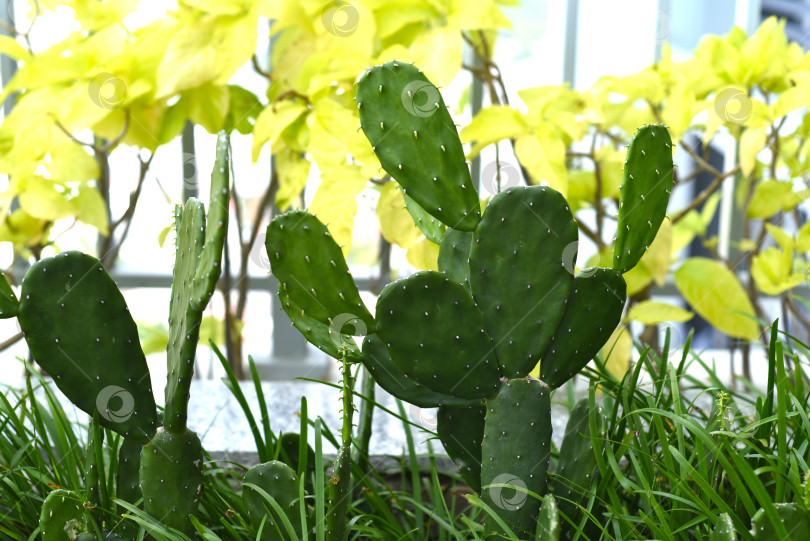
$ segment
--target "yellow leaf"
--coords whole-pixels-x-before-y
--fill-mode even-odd
[[[327,225],[332,236],[342,248],[344,256],[348,255],[351,246],[354,218],[357,211],[357,197],[367,184],[367,177],[363,176],[359,166],[343,164],[339,166],[332,166],[321,171],[322,183],[316,192],[309,211],[317,216],[323,223]]]
[[[810,85],[804,84],[789,88],[780,95],[776,103],[772,106],[773,112],[773,116],[777,118],[784,116],[793,111],[805,108],[810,101]]]
[[[781,210],[787,210],[796,204],[791,182],[784,182],[776,180],[767,180],[757,183],[746,214],[751,218],[767,218],[775,214]]]
[[[630,364],[632,349],[632,338],[626,326],[621,325],[613,331],[611,336],[601,350],[602,355],[605,360],[605,365],[609,372],[616,378],[621,380],[629,368]]]
[[[29,216],[49,221],[54,221],[74,215],[75,208],[69,199],[69,193],[65,191],[58,191],[57,186],[53,182],[38,176],[32,176],[27,179],[19,197],[20,206]]]
[[[662,119],[669,128],[672,135],[673,141],[678,141],[689,127],[695,114],[695,97],[693,91],[685,85],[679,85],[672,89],[667,100],[665,107],[662,113]]]
[[[743,175],[749,176],[754,169],[757,156],[764,146],[767,138],[766,127],[757,127],[755,128],[749,128],[744,131],[740,139],[739,154],[740,165]]]
[[[261,150],[265,143],[270,142],[271,150],[274,150],[283,131],[309,110],[304,103],[296,101],[283,101],[279,103],[272,104],[263,110],[256,120],[253,131],[252,159],[254,164],[258,161]]]
[[[278,176],[279,186],[275,196],[276,200],[276,206],[283,211],[287,210],[295,200],[300,196],[306,185],[311,167],[311,162],[297,152],[283,147],[279,152],[275,154],[275,165]]]
[[[539,137],[532,135],[525,135],[518,138],[515,145],[515,152],[518,159],[531,175],[535,183],[547,182],[549,186],[566,196],[568,191],[565,146],[561,140],[552,136]]]
[[[644,289],[653,280],[660,286],[664,285],[671,261],[672,227],[670,220],[663,220],[658,233],[649,248],[635,267],[623,275],[627,284],[627,295],[633,295]]]
[[[108,216],[105,202],[101,195],[95,187],[85,185],[80,190],[78,195],[70,200],[75,210],[76,218],[81,221],[96,228],[103,236],[108,236],[109,232],[108,227]]]
[[[50,180],[62,184],[99,179],[99,172],[98,161],[81,146],[73,141],[67,140],[51,149],[49,154],[46,158],[46,166]]]
[[[409,247],[406,253],[406,258],[409,263],[416,268],[422,270],[429,270],[438,271],[438,267],[437,263],[439,250],[439,246],[424,238],[421,240]]]
[[[449,19],[453,25],[466,30],[471,30],[501,28],[510,29],[512,26],[510,21],[493,0],[451,0],[450,14]]]
[[[422,237],[422,233],[415,224],[405,207],[405,202],[401,190],[395,182],[388,182],[380,189],[380,195],[377,205],[377,215],[382,233],[386,240],[403,248],[408,249]]]
[[[797,243],[796,245],[797,251],[804,253],[810,251],[810,221],[807,221],[799,230],[797,236]]]
[[[161,230],[158,236],[158,244],[162,249],[170,232],[175,226],[174,222]]]
[[[692,308],[717,329],[731,336],[744,339],[755,340],[759,337],[760,331],[756,321],[751,319],[755,314],[753,307],[737,277],[721,263],[707,258],[696,257],[686,260],[675,273],[675,282],[678,289]]]
[[[31,55],[14,37],[4,35],[0,37],[0,53],[8,56],[15,60],[28,61],[33,57]]]
[[[679,221],[673,227],[671,253],[672,257],[677,257],[683,249],[687,247],[696,236],[704,236],[707,228],[713,218],[720,201],[722,194],[718,192],[710,196],[704,204],[700,212],[692,209]]]
[[[781,251],[777,248],[771,246],[753,257],[751,269],[752,276],[758,289],[767,295],[778,295],[795,287],[804,282],[804,275],[792,272],[792,250]]]
[[[169,97],[187,89],[193,88],[210,82],[219,85],[226,84],[233,74],[253,56],[257,40],[257,17],[249,14],[242,16],[227,16],[205,15],[186,20],[172,36],[157,71],[157,85],[156,98]]]
[[[408,61],[412,62],[423,71],[429,80],[433,81],[436,86],[440,88],[450,85],[461,68],[462,60],[462,50],[463,42],[460,35],[460,28],[448,26],[438,26],[426,32],[419,33],[409,48],[412,56]]]
[[[783,251],[792,250],[795,242],[793,236],[783,229],[770,223],[766,222],[765,226],[767,230],[782,249]]]
[[[230,92],[227,86],[218,86],[207,83],[185,92],[184,99],[188,100],[188,114],[191,121],[203,127],[210,133],[216,133],[223,128],[230,104]]]
[[[653,325],[664,322],[671,321],[684,322],[690,320],[694,314],[679,307],[657,301],[645,300],[633,306],[628,314],[628,319],[634,320],[646,325]]]
[[[504,139],[511,139],[523,134],[527,131],[528,127],[519,111],[507,106],[495,105],[483,109],[474,117],[470,123],[461,130],[460,135],[463,141],[475,143],[467,157],[471,159],[478,155],[482,148]]]
[[[249,10],[252,4],[252,0],[183,0],[182,4],[188,6],[193,7],[202,11],[223,15],[237,15],[245,12]]]

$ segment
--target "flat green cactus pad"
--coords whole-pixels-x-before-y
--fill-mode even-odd
[[[288,539],[285,528],[277,518],[276,514],[271,505],[261,493],[249,485],[255,485],[275,499],[300,536],[300,519],[296,502],[299,498],[298,479],[291,467],[279,461],[271,461],[251,467],[244,476],[243,501],[248,511],[248,519],[257,531],[264,520],[261,541],[284,541]],[[284,536],[279,532],[285,532]]]
[[[39,523],[41,536],[43,541],[73,541],[78,534],[84,530],[84,517],[83,506],[84,500],[76,493],[63,489],[56,489],[48,494],[42,506]]]
[[[380,295],[377,305],[378,334],[387,347],[393,360],[399,368],[415,381],[435,391],[462,398],[479,399],[494,395],[500,386],[497,362],[492,341],[484,328],[483,318],[466,288],[439,272],[423,271],[389,284]]]
[[[613,268],[623,273],[628,271],[636,265],[653,241],[665,216],[673,184],[674,174],[671,137],[667,128],[661,125],[647,125],[639,128],[628,148],[624,171],[624,179],[621,189],[617,231],[614,252]]]
[[[147,364],[139,342],[138,331],[121,293],[98,259],[73,250],[35,263],[28,271],[23,281],[18,319],[33,359],[52,375],[57,386],[77,407],[91,415],[98,410],[101,425],[141,443],[146,443],[156,430],[156,411]]]
[[[402,400],[423,408],[447,405],[464,406],[470,404],[471,400],[452,396],[434,391],[419,383],[409,376],[393,361],[385,344],[376,333],[365,337],[363,344],[361,362],[367,367],[375,381],[379,386],[392,395]]]
[[[447,228],[447,226],[439,221],[431,215],[409,196],[404,195],[405,206],[419,230],[424,234],[426,238],[435,244],[439,244]]]
[[[486,410],[484,405],[473,405],[466,407],[459,407],[443,406],[439,407],[437,417],[437,432],[442,443],[449,456],[456,464],[462,477],[473,490],[480,493],[481,489],[481,448],[484,431],[485,416]]]
[[[414,65],[395,61],[368,69],[360,78],[357,87],[357,97],[361,126],[384,170],[402,186],[406,194],[432,215],[448,226],[467,231],[474,229],[480,219],[479,197],[472,182],[462,146],[454,123],[437,88]]]
[[[190,535],[196,531],[187,516],[196,512],[202,496],[203,486],[203,452],[199,438],[195,432],[189,431],[179,435],[173,434],[161,428],[150,442],[142,450],[139,478],[146,511],[166,525]]]
[[[464,285],[469,290],[470,286],[469,275],[470,277],[469,264],[469,260],[473,236],[472,232],[465,232],[452,229],[448,229],[441,240],[438,259],[438,270],[445,273],[454,280]]]
[[[349,320],[337,323],[340,325],[331,326],[311,317],[299,306],[293,301],[283,284],[279,284],[278,294],[282,308],[293,324],[304,336],[307,340],[328,355],[336,359],[341,359],[341,348],[346,348],[349,357],[353,362],[360,359],[360,350],[350,335],[341,333],[340,329],[350,329],[356,322]],[[360,325],[365,325],[360,321]]]
[[[267,229],[265,244],[272,271],[286,290],[291,300],[308,316],[329,326],[339,320],[341,324],[359,319],[362,325],[353,324],[337,330],[362,336],[375,330],[375,322],[360,298],[359,292],[350,274],[341,250],[329,232],[327,227],[314,216],[304,211],[291,211],[273,218]]]
[[[752,524],[751,533],[755,540],[762,541],[778,540],[783,541],[802,541],[806,539],[810,528],[810,513],[794,503],[775,503],[774,506],[780,519],[779,526],[773,524],[764,509],[759,509],[752,518]],[[784,533],[779,530],[784,529]]]
[[[736,541],[737,537],[735,528],[732,520],[728,512],[720,514],[709,539],[709,541]]]
[[[541,506],[537,528],[537,534],[536,538],[545,541],[558,541],[560,537],[560,521],[558,509],[556,501],[552,494],[546,494],[543,498]]]
[[[508,377],[524,377],[535,367],[540,356],[547,348],[562,317],[573,279],[565,264],[572,246],[576,247],[578,230],[567,202],[558,192],[546,187],[534,186],[507,189],[494,197],[489,204],[481,221],[474,233],[469,262],[471,290],[475,301],[483,312],[487,330],[495,341],[502,374]]]
[[[542,357],[540,372],[540,379],[553,388],[559,387],[580,371],[598,352],[619,324],[626,299],[626,284],[621,274],[614,270],[601,268],[592,268],[585,270],[576,276],[565,306],[564,314],[552,338],[551,344]]]
[[[482,449],[482,499],[508,524],[517,532],[533,535],[535,531],[541,502],[525,492],[506,486],[493,485],[509,485],[531,491],[540,496],[546,493],[546,475],[549,463],[552,431],[550,407],[550,389],[540,381],[532,378],[507,380],[502,386],[497,396],[488,400]],[[492,523],[489,528],[500,529]]]

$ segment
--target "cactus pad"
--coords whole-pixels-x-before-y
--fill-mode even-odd
[[[475,492],[481,492],[481,447],[484,431],[485,415],[486,411],[485,406],[473,405],[466,407],[457,407],[443,406],[439,407],[437,417],[437,430],[440,439],[447,453],[457,466],[462,477]]]
[[[467,291],[462,285],[437,272],[424,271],[389,284],[382,292],[377,302],[378,333],[397,366],[417,382],[435,391],[462,398],[479,399],[494,395],[500,384],[493,343],[484,327],[483,317]]]
[[[298,508],[295,504],[299,497],[298,479],[292,468],[279,461],[272,461],[254,466],[246,472],[243,483],[256,485],[276,500],[300,536],[300,518],[298,514]],[[265,517],[267,517],[262,532],[261,541],[282,541],[289,538],[279,532],[286,532],[285,527],[275,519],[276,513],[268,501],[254,488],[247,486],[243,486],[243,502],[248,511],[248,519],[257,531]]]
[[[558,508],[554,496],[550,494],[546,494],[543,498],[540,511],[537,528],[537,534],[536,539],[546,541],[558,541],[560,537],[560,522]]]
[[[728,513],[721,513],[709,538],[709,541],[736,541],[737,537],[735,528],[732,520]]]
[[[42,506],[39,523],[41,536],[43,541],[73,541],[79,532],[84,530],[83,500],[76,493],[63,489],[56,489],[48,494]]]
[[[143,496],[145,510],[166,525],[177,529],[189,535],[196,531],[188,519],[188,515],[195,512],[200,502],[203,489],[203,453],[200,441],[196,433],[189,430],[179,436],[160,428],[153,439],[142,449],[140,469],[140,486]]]
[[[156,411],[147,364],[140,346],[137,329],[121,293],[97,258],[71,250],[35,263],[28,271],[23,281],[18,319],[33,359],[52,375],[57,386],[77,407],[92,416],[94,411],[99,410],[101,425],[144,444],[156,431]]]
[[[667,128],[661,125],[647,125],[639,128],[628,148],[620,197],[617,232],[614,253],[613,268],[624,274],[635,266],[652,243],[664,218],[673,184],[674,172],[671,137]]]
[[[567,202],[558,192],[546,187],[533,186],[507,189],[494,197],[489,204],[479,226],[474,233],[470,256],[470,280],[473,297],[484,314],[486,327],[496,344],[502,374],[508,377],[523,377],[535,367],[540,356],[547,348],[562,316],[573,278],[563,263],[564,255],[572,244],[577,242],[578,230]]]
[[[464,285],[469,291],[470,285],[469,278],[470,274],[469,269],[469,260],[472,241],[472,232],[464,232],[449,228],[441,240],[438,259],[438,270],[445,273],[454,280]]]
[[[0,277],[0,319],[5,319],[17,316],[19,302],[10,285],[4,273]]]
[[[810,513],[794,503],[775,503],[774,507],[788,536],[781,535],[771,522],[764,509],[759,509],[752,518],[752,526],[751,533],[755,540],[762,541],[778,540],[783,541],[801,541],[807,539],[807,532],[810,532]]]
[[[518,491],[513,488],[488,486],[494,484],[506,484],[524,488],[541,496],[546,493],[546,475],[549,462],[552,430],[550,411],[550,389],[541,382],[532,378],[507,380],[502,386],[497,396],[488,400],[482,448],[482,498],[506,523],[523,532],[534,533],[541,502],[524,492]]]
[[[340,324],[359,319],[363,325],[349,325],[358,336],[375,330],[374,320],[361,300],[357,287],[352,279],[341,250],[325,226],[314,216],[304,211],[291,211],[273,218],[267,229],[265,245],[273,274],[286,289],[292,301],[302,309],[306,315],[329,326],[340,318],[346,318]]]
[[[402,186],[406,194],[432,215],[448,226],[461,230],[469,231],[475,228],[480,218],[479,198],[472,181],[457,130],[437,88],[414,65],[394,61],[369,69],[360,77],[357,87],[357,97],[361,126],[384,170]]]
[[[417,227],[425,236],[429,240],[435,244],[439,244],[447,228],[447,226],[439,221],[422,208],[419,204],[414,201],[410,196],[404,195],[405,207]]]
[[[118,469],[116,475],[116,495],[118,499],[134,504],[141,498],[141,493],[139,483],[139,474],[141,453],[143,446],[136,441],[130,438],[124,438],[121,443],[118,453]]]
[[[626,299],[626,284],[621,274],[612,269],[597,268],[585,270],[575,277],[562,319],[558,326],[548,349],[542,356],[539,378],[553,388],[559,387],[576,374],[597,354],[621,321],[621,316]]]
[[[434,391],[419,383],[402,371],[391,358],[390,354],[385,344],[376,333],[365,337],[363,344],[361,361],[370,372],[376,383],[383,389],[394,396],[422,408],[435,407],[443,405],[461,406],[470,404],[470,400],[452,396]]]
[[[165,426],[168,431],[181,436],[186,430],[189,391],[192,378],[202,315],[215,289],[220,274],[222,253],[228,222],[229,189],[228,136],[222,131],[218,138],[216,160],[211,179],[210,206],[207,221],[202,203],[194,198],[189,199],[176,216],[177,244],[171,295],[167,352],[168,382],[166,387]]]
[[[345,347],[351,361],[357,361],[360,357],[360,351],[351,336],[342,333],[328,325],[311,317],[292,300],[283,284],[279,284],[279,290],[278,294],[282,308],[293,324],[304,336],[307,340],[328,355],[336,359],[341,359],[341,348]],[[350,325],[345,328],[351,328],[353,321],[346,321]]]

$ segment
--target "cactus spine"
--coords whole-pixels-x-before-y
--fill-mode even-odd
[[[168,378],[166,389],[165,428],[157,429],[157,414],[145,358],[139,343],[137,329],[122,295],[97,258],[78,252],[66,252],[33,264],[24,278],[17,316],[33,359],[54,376],[57,387],[79,408],[98,419],[101,425],[125,436],[119,455],[123,460],[118,479],[119,497],[134,503],[140,496],[134,481],[137,472],[146,510],[169,525],[190,534],[195,531],[187,517],[199,504],[203,481],[202,449],[198,436],[186,428],[188,400],[202,313],[214,292],[220,273],[222,252],[228,224],[229,200],[229,136],[222,131],[218,139],[207,220],[202,203],[192,198],[176,212],[177,248],[170,304],[169,341],[167,348]],[[94,451],[90,449],[86,481],[100,490],[95,499],[106,500],[102,484],[94,481],[99,469],[93,461]],[[14,311],[13,292],[0,280],[0,308],[4,313]]]
[[[436,87],[413,65],[393,61],[367,70],[359,79],[356,98],[362,127],[385,171],[399,183],[408,198],[447,227],[440,244],[439,272],[422,272],[387,285],[377,301],[376,321],[371,320],[349,281],[342,255],[331,246],[327,229],[314,218],[299,211],[274,218],[267,230],[267,249],[272,270],[283,286],[279,294],[299,309],[298,317],[308,317],[327,325],[348,314],[366,324],[361,360],[382,387],[400,398],[421,406],[440,405],[438,433],[451,457],[458,462],[463,475],[497,514],[514,528],[532,537],[541,509],[541,502],[525,493],[545,494],[551,432],[549,393],[575,375],[594,356],[618,324],[626,299],[626,287],[621,274],[634,266],[662,222],[671,186],[672,150],[666,127],[644,125],[636,134],[628,153],[627,172],[620,220],[633,234],[620,234],[621,255],[610,269],[591,269],[574,276],[570,259],[576,252],[578,229],[566,200],[553,189],[538,186],[511,188],[493,197],[481,218],[478,195],[470,178],[456,129]],[[637,196],[641,210],[631,213],[625,198]],[[422,219],[419,228],[434,237],[438,230]],[[540,360],[541,381],[526,376]],[[524,487],[524,491],[501,498],[511,486]],[[306,222],[309,235],[290,226]],[[633,227],[642,214],[647,229]],[[411,214],[419,221],[420,213],[413,204]],[[460,419],[467,428],[461,428],[451,420]]]

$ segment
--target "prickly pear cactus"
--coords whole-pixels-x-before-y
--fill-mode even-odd
[[[188,431],[176,436],[161,427],[152,440],[143,448],[139,472],[140,486],[144,499],[144,506],[147,511],[166,525],[190,535],[196,531],[188,520],[188,515],[195,512],[201,500],[203,485],[203,453],[200,441],[195,432]]]
[[[398,61],[369,69],[358,80],[357,97],[361,126],[385,170],[402,186],[412,216],[427,237],[439,242],[439,272],[421,272],[386,285],[377,301],[375,326],[368,323],[360,359],[381,386],[397,397],[423,407],[439,406],[439,436],[471,487],[483,490],[483,498],[508,526],[528,536],[535,535],[540,501],[502,485],[515,485],[541,496],[545,495],[551,436],[550,393],[575,375],[593,358],[619,323],[626,299],[626,285],[621,274],[633,267],[663,221],[672,179],[672,146],[665,127],[649,126],[640,129],[630,147],[620,218],[619,253],[612,269],[587,269],[574,276],[570,263],[577,250],[578,228],[566,199],[549,187],[535,186],[508,189],[492,198],[481,218],[478,198],[466,166],[460,140],[437,90],[415,67]],[[275,218],[268,228],[266,248],[272,268],[284,287],[281,293],[293,323],[314,343],[332,355],[343,339],[332,335],[334,346],[325,345],[325,331],[312,324],[313,319],[331,326],[336,317],[346,311],[363,321],[365,316],[351,310],[363,307],[347,272],[345,260],[324,226],[311,215],[298,211]],[[636,227],[641,212],[631,212],[628,197],[652,204],[644,213],[646,229]],[[540,362],[540,380],[526,376]],[[425,221],[424,211],[440,222]],[[552,515],[549,502],[544,517]]]
[[[483,405],[472,405],[465,407],[439,406],[437,416],[437,432],[442,443],[449,456],[456,464],[462,477],[475,492],[481,492],[481,448],[484,432],[486,409]]]
[[[84,500],[76,493],[63,489],[57,489],[48,494],[41,510],[39,526],[43,541],[73,541],[79,532],[83,531],[85,522],[84,517],[83,504]]]
[[[298,479],[292,468],[280,461],[271,461],[251,467],[246,473],[243,482],[243,500],[245,507],[248,511],[248,518],[254,529],[258,530],[264,521],[261,537],[262,541],[283,541],[289,538],[283,525],[278,519],[275,511],[264,495],[249,485],[254,485],[276,500],[295,529],[297,536],[301,535],[297,501],[299,497]]]
[[[453,121],[437,88],[414,65],[398,62],[389,63],[369,69],[360,78],[356,97],[362,129],[369,140],[384,170],[401,185],[405,193],[441,222],[456,229],[469,231],[474,229],[480,219],[480,203],[466,163],[465,155]]]
[[[553,495],[548,494],[543,497],[537,527],[537,532],[536,539],[547,541],[559,541],[560,537],[560,521],[558,509],[556,501]]]
[[[229,211],[229,138],[224,131],[218,136],[215,166],[212,173],[209,210],[207,220],[202,202],[193,198],[189,199],[181,210],[178,206],[176,219],[177,247],[172,283],[167,352],[168,378],[164,419],[166,430],[175,434],[182,434],[186,429],[189,390],[192,378],[202,315],[215,289],[221,270],[222,251],[227,230]]]
[[[661,125],[647,125],[639,128],[628,148],[620,197],[617,232],[614,250],[613,268],[622,273],[626,272],[635,266],[652,243],[664,219],[673,184],[674,174],[671,137],[667,128]]]
[[[345,323],[358,318],[364,325],[354,325],[354,332],[361,335],[374,330],[374,320],[360,298],[359,292],[350,275],[340,248],[331,236],[326,226],[313,216],[303,211],[292,211],[273,219],[267,229],[265,244],[273,273],[304,314],[328,325],[341,316],[346,317]]]
[[[390,284],[381,293],[377,306],[378,334],[387,347],[395,364],[417,382],[435,391],[448,393],[462,398],[481,399],[495,394],[500,386],[497,362],[494,355],[489,354],[493,349],[493,343],[484,327],[484,319],[467,290],[460,284],[437,272],[424,271]],[[438,370],[440,364],[445,368]]]
[[[810,528],[810,513],[794,503],[775,503],[776,512],[780,519],[780,525],[786,533],[779,532],[777,527],[773,524],[764,509],[759,509],[752,518],[751,535],[758,541],[774,540],[787,541],[800,541],[806,539]]]
[[[732,520],[728,513],[720,514],[709,539],[709,541],[736,541],[737,537],[735,528]]]
[[[501,370],[505,377],[524,377],[535,367],[540,356],[548,347],[562,316],[574,278],[563,264],[563,255],[569,245],[576,245],[578,234],[577,227],[567,202],[558,192],[546,187],[519,187],[505,190],[494,197],[488,206],[478,228],[474,231],[469,263],[472,295],[484,314],[487,329],[495,342]]]
[[[52,376],[57,386],[76,406],[90,415],[98,411],[101,425],[145,445],[156,430],[156,411],[147,364],[139,342],[137,329],[121,293],[98,259],[80,252],[70,251],[40,261],[31,266],[23,279],[18,319],[33,359]]]

